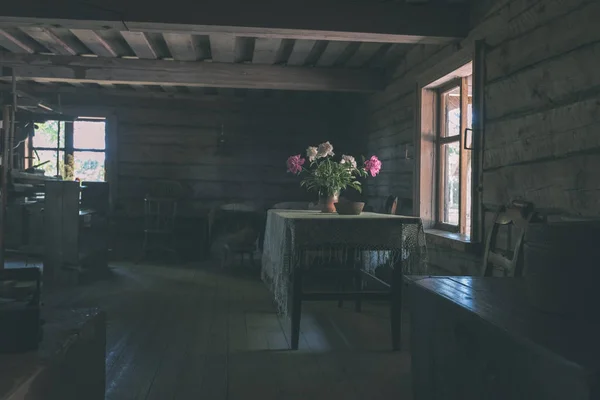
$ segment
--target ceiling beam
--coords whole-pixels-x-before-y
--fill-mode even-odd
[[[20,40],[10,33],[0,29],[0,46],[3,47],[12,52],[19,53],[30,53],[28,54],[35,53],[33,49],[25,43]]]
[[[72,29],[71,32],[89,49],[95,54],[99,56],[106,57],[117,57],[118,55],[106,40],[101,37],[95,32],[91,30],[76,29]]]
[[[35,40],[42,45],[51,52],[56,54],[65,55],[73,55],[77,54],[77,52],[50,30],[45,28],[29,26],[21,28],[24,32]]]
[[[141,32],[133,32],[125,31],[121,33],[125,40],[132,49],[137,57],[144,59],[154,59],[158,58],[156,52],[145,33]]]
[[[408,4],[404,2],[384,2],[328,0],[308,0],[303,2],[288,0],[275,1],[271,0],[209,0],[201,2],[191,2],[183,0],[171,0],[167,8],[160,2],[148,2],[144,0],[103,0],[100,8],[84,2],[49,2],[45,0],[21,0],[8,3],[0,9],[0,27],[28,26],[54,27],[59,26],[71,29],[111,29],[150,32],[168,32],[204,35],[226,33],[241,36],[296,39],[438,44],[465,37],[468,33],[470,9],[468,4],[453,4],[446,2],[430,2],[423,4]]]
[[[372,92],[383,90],[385,85],[383,73],[378,70],[347,70],[335,68],[307,68],[265,65],[200,62],[187,62],[156,60],[138,60],[97,57],[28,55],[7,53],[0,53],[0,64],[15,69],[18,79],[54,82],[112,84],[135,84],[264,89],[328,91],[357,92]]]

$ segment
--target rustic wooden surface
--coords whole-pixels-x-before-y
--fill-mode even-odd
[[[31,18],[26,21],[35,26],[29,29],[39,29],[50,24],[56,25],[57,19],[61,20],[61,27],[106,30],[111,28],[122,30],[124,24],[128,30],[168,31],[232,37],[300,38],[324,40],[331,39],[368,41],[372,42],[445,43],[456,37],[464,37],[467,33],[469,16],[466,5],[462,1],[424,3],[416,5],[404,3],[374,4],[370,2],[358,1],[340,7],[337,1],[310,1],[299,3],[292,1],[273,2],[262,1],[251,4],[239,0],[211,1],[201,6],[175,0],[170,8],[159,7],[139,1],[121,2],[114,0],[105,0],[102,8],[80,5],[73,7],[60,6],[54,7],[45,7],[33,0],[12,4],[3,11],[3,16]],[[7,18],[7,27],[16,20]],[[116,15],[127,16],[126,20],[119,19]]]
[[[141,216],[144,195],[155,179],[169,179],[179,181],[186,191],[179,207],[180,215],[202,216],[210,207],[220,203],[249,201],[268,204],[284,201],[314,200],[299,186],[299,179],[286,172],[285,161],[291,154],[303,154],[307,146],[330,140],[340,153],[356,154],[354,142],[346,136],[355,137],[361,126],[348,118],[361,105],[362,97],[332,94],[273,92],[273,97],[266,97],[262,92],[260,97],[226,95],[200,96],[197,100],[141,99],[121,97],[64,95],[60,98],[64,108],[79,115],[99,113],[111,115],[117,126],[111,143],[116,143],[118,154],[113,156],[117,178],[115,204],[120,215]],[[222,126],[230,154],[218,154],[217,142]],[[85,108],[77,107],[78,104],[88,104]]]
[[[103,312],[95,308],[77,309],[78,310],[46,308],[42,311],[44,337],[38,350],[17,354],[0,354],[0,400],[32,400],[53,399],[76,400],[84,398],[92,400],[104,400],[105,377],[104,371],[106,319]]]
[[[600,122],[598,95],[598,75],[592,66],[598,57],[598,31],[594,26],[600,15],[599,2],[588,0],[563,1],[544,0],[533,3],[527,0],[504,0],[490,6],[489,2],[476,5],[474,27],[468,37],[460,43],[443,46],[415,46],[409,49],[395,71],[391,72],[391,81],[385,91],[369,96],[368,140],[370,153],[383,155],[382,176],[368,182],[367,191],[370,200],[381,202],[388,194],[412,197],[414,161],[403,159],[401,151],[405,146],[411,147],[417,135],[416,126],[417,83],[426,84],[423,77],[449,73],[442,68],[453,60],[472,54],[474,40],[484,40],[486,48],[485,105],[485,124],[483,166],[483,206],[486,235],[495,209],[513,199],[518,198],[533,202],[538,209],[561,210],[571,213],[592,216],[599,216],[598,189],[593,174],[598,168],[600,143],[597,133]],[[481,259],[451,247],[435,245],[430,247],[430,260],[434,266],[459,274],[474,274],[480,268]]]
[[[495,278],[448,277],[426,278],[419,277],[408,285],[408,301],[411,312],[412,366],[415,398],[419,400],[445,399],[597,399],[598,359],[600,348],[596,339],[600,328],[597,322],[584,317],[560,316],[537,310],[528,303],[525,282],[517,279]]]
[[[252,89],[305,90],[352,92],[373,92],[381,90],[385,87],[384,75],[381,71],[358,70],[335,68],[308,68],[255,64],[234,64],[232,60],[228,62],[202,63],[186,61],[176,61],[129,59],[122,59],[103,57],[94,58],[75,56],[48,56],[28,55],[24,57],[16,54],[7,53],[1,55],[2,64],[18,69],[20,78],[32,79],[42,82],[92,83],[113,85],[120,84],[203,87],[248,88]],[[332,55],[334,61],[342,54]],[[331,42],[334,46],[342,42]],[[216,53],[218,59],[220,55]]]
[[[328,399],[332,398],[367,399],[411,398],[409,356],[408,352],[392,353],[389,348],[389,331],[388,308],[387,304],[364,303],[362,313],[355,313],[352,303],[339,310],[336,303],[306,303],[301,324],[300,350],[289,352],[289,323],[277,319],[271,296],[255,271],[237,269],[221,270],[210,264],[183,267],[121,264],[113,266],[111,279],[50,295],[46,299],[46,307],[57,305],[83,306],[92,304],[102,307],[107,313],[106,399],[244,399],[250,396],[263,399]]]

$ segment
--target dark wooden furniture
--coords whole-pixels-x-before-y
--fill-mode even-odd
[[[397,208],[398,202],[398,197],[396,197],[391,195],[386,199],[386,204],[385,202],[383,213],[388,214],[396,215]]]
[[[495,214],[494,221],[487,238],[484,253],[483,266],[481,272],[481,276],[491,276],[495,268],[500,270],[502,275],[512,277],[517,276],[521,276],[523,271],[523,239],[530,221],[534,214],[533,209],[533,204],[520,201],[513,201],[509,206],[501,206]],[[500,247],[500,238],[499,233],[501,228],[506,228],[505,239],[505,248]]]
[[[101,205],[99,209],[91,208],[84,208],[85,203],[80,205],[80,197],[87,188],[74,181],[47,181],[45,187],[44,210],[44,263],[43,276],[45,282],[69,282],[73,279],[78,280],[81,274],[96,273],[106,270],[108,257],[108,224],[107,205]],[[93,204],[97,205],[100,199],[96,198]]]
[[[411,341],[413,389],[416,400],[507,400],[587,400],[600,398],[599,374],[600,360],[600,324],[591,313],[587,318],[560,316],[538,310],[529,304],[525,282],[520,279],[469,277],[407,277],[407,299],[411,315]]]
[[[231,203],[218,206],[212,209],[209,215],[209,246],[212,246],[213,242],[217,242],[220,246],[222,266],[227,264],[232,255],[240,255],[243,266],[246,255],[253,266],[256,249],[260,248],[264,234],[265,212],[262,208],[252,204],[236,203]]]
[[[400,350],[401,337],[402,299],[402,263],[399,259],[393,270],[391,283],[384,282],[372,274],[362,269],[361,259],[355,255],[361,252],[353,249],[341,249],[340,252],[347,252],[342,256],[336,257],[337,260],[347,259],[346,264],[338,264],[303,266],[295,268],[291,278],[290,297],[292,302],[291,311],[291,350],[298,350],[299,341],[301,314],[301,306],[303,301],[331,301],[338,300],[340,308],[343,300],[353,300],[355,304],[355,311],[360,313],[362,300],[371,300],[388,301],[390,305],[391,341],[393,350]],[[347,291],[344,286],[333,292],[309,292],[304,290],[304,279],[309,278],[317,278],[332,274],[336,280],[351,278],[355,282],[354,291]],[[363,283],[365,278],[377,282],[383,290],[363,290]],[[300,260],[305,258],[303,252],[319,252],[321,248],[305,248],[301,250]],[[333,247],[327,245],[327,251],[331,251]]]
[[[47,311],[42,314],[45,321],[43,340],[37,350],[18,354],[0,354],[0,400],[44,400],[49,399],[72,400],[105,400],[105,358],[106,336],[106,318],[104,313],[96,309],[78,309],[76,310],[57,310]]]
[[[0,353],[20,352],[37,349],[42,335],[41,330],[40,308],[41,302],[41,271],[37,268],[14,268],[0,270]]]
[[[336,301],[353,300],[355,304],[355,311],[360,312],[362,300],[384,300],[390,302],[391,341],[393,350],[400,350],[401,334],[403,270],[402,257],[398,257],[392,266],[392,273],[391,282],[385,282],[363,268],[363,261],[359,255],[369,253],[369,247],[364,245],[345,245],[343,240],[336,245],[324,243],[317,246],[304,246],[296,248],[299,265],[294,266],[291,274],[288,297],[291,301],[291,348],[297,351],[299,341],[302,301]],[[313,278],[332,274],[336,281],[344,281],[349,277],[354,280],[354,291],[346,291],[338,285],[337,291],[325,292],[309,292],[304,289],[304,278]],[[306,253],[318,253],[323,251],[331,257],[317,257],[317,260],[329,260],[329,262],[321,262],[317,265],[308,265],[302,264],[307,260]],[[398,217],[398,226],[402,225],[421,224],[420,219],[415,217]],[[375,282],[383,289],[380,290],[363,290],[365,279]],[[363,218],[375,217],[377,214],[364,213]],[[360,229],[360,224],[355,225],[347,225],[349,233],[350,226]],[[346,243],[352,243],[352,234],[350,234]],[[382,251],[382,247],[376,247],[374,251]],[[402,251],[398,248],[393,249],[388,251]]]
[[[181,184],[171,181],[157,181],[144,199],[144,236],[142,248],[142,253],[138,261],[144,260],[150,250],[162,250],[170,254],[177,260],[179,259],[175,244],[175,223],[178,211],[178,203],[183,191]]]

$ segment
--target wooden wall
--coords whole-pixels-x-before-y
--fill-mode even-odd
[[[107,158],[112,168],[109,179],[112,189],[116,190],[114,222],[116,226],[111,245],[115,258],[138,258],[141,247],[143,198],[153,183],[160,179],[177,180],[184,188],[184,197],[179,206],[178,234],[177,243],[181,255],[192,260],[206,256],[206,216],[209,209],[215,205],[234,202],[250,202],[266,207],[282,201],[316,200],[316,195],[307,193],[299,185],[301,179],[286,172],[286,157],[295,154],[304,154],[306,147],[330,140],[336,147],[336,152],[354,152],[357,146],[360,119],[348,117],[358,115],[357,110],[364,109],[365,96],[345,94],[276,91],[270,92],[220,90],[218,95],[200,95],[193,100],[134,97],[119,95],[63,95],[61,99],[65,112],[88,116],[93,115],[107,115],[111,124]],[[229,154],[217,154],[217,141],[221,131],[222,124]]]
[[[352,95],[302,92],[271,92],[269,97],[262,91],[251,96],[245,91],[245,96],[227,95],[201,96],[198,101],[163,99],[135,99],[120,97],[105,99],[81,99],[92,112],[97,104],[104,113],[112,113],[116,121],[116,143],[109,152],[117,152],[116,175],[118,195],[116,206],[118,213],[127,216],[139,216],[142,212],[143,197],[154,182],[160,179],[176,180],[183,186],[184,194],[181,210],[182,215],[202,215],[214,204],[229,202],[253,202],[268,206],[280,201],[312,200],[312,196],[299,187],[299,178],[286,172],[286,160],[289,155],[304,153],[307,146],[329,140],[342,151],[344,147],[351,151],[353,142],[346,139],[355,137],[356,124],[348,119],[363,98]],[[224,153],[218,153],[217,143],[222,126],[227,143]],[[75,99],[66,97],[63,101],[74,103]]]
[[[486,45],[485,106],[485,122],[483,168],[483,201],[489,226],[493,209],[511,199],[520,198],[534,202],[537,208],[553,209],[584,216],[600,216],[600,189],[598,178],[600,166],[600,74],[597,65],[600,60],[600,30],[596,27],[600,16],[600,2],[593,0],[502,0],[485,12],[478,8],[476,13],[479,19],[468,38],[462,42],[443,47],[419,45],[413,48],[393,74],[393,79],[386,91],[370,96],[368,121],[369,151],[380,155],[384,163],[384,173],[368,185],[369,200],[379,202],[392,193],[401,197],[412,197],[414,161],[403,159],[403,146],[412,147],[415,136],[415,110],[418,81],[423,72],[445,62],[471,46],[476,39],[483,39]],[[430,246],[430,254],[433,264],[453,273],[474,273],[481,264],[478,255],[462,253],[453,246],[436,245]]]

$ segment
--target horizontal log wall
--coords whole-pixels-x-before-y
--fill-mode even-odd
[[[140,216],[143,211],[143,198],[152,185],[161,178],[180,182],[184,190],[184,198],[179,211],[184,215],[202,215],[215,204],[230,202],[253,202],[266,206],[282,201],[314,200],[315,195],[308,195],[299,185],[301,179],[286,172],[285,162],[289,155],[303,153],[307,146],[330,140],[341,152],[353,150],[353,141],[346,140],[355,136],[356,124],[349,121],[348,115],[354,114],[363,97],[355,95],[301,92],[271,92],[267,99],[262,91],[260,96],[213,95],[199,97],[198,101],[181,100],[137,99],[113,96],[105,98],[79,98],[75,95],[62,97],[63,104],[84,104],[92,113],[96,109],[114,115],[117,122],[116,149],[117,153],[116,183],[118,194],[116,205],[118,214],[130,217]],[[222,123],[227,153],[219,153],[217,144]]]
[[[413,197],[412,174],[415,162],[406,159],[401,150],[407,146],[411,149],[415,136],[415,109],[418,77],[425,71],[448,60],[461,48],[469,48],[477,38],[486,42],[485,123],[483,164],[483,198],[487,231],[491,223],[493,210],[516,197],[534,202],[537,208],[557,210],[584,216],[600,216],[600,187],[597,175],[600,165],[600,77],[597,66],[600,55],[600,31],[596,28],[600,16],[600,3],[593,0],[510,0],[498,2],[486,15],[478,8],[476,14],[482,16],[467,39],[460,44],[445,46],[417,46],[408,53],[404,61],[393,73],[393,79],[385,92],[370,96],[368,125],[369,151],[383,156],[385,175],[369,182],[368,193],[371,202],[381,202],[389,194],[405,197]],[[451,247],[430,246],[430,256],[434,264],[457,274],[475,273],[481,264],[481,258],[462,253]]]

